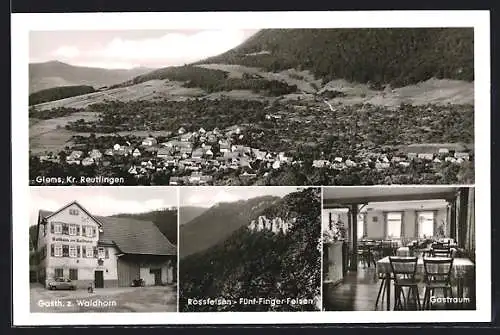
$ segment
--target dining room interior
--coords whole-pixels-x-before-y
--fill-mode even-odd
[[[323,253],[323,311],[444,310],[475,310],[476,273],[474,192],[474,187],[393,187],[323,187],[322,231]]]

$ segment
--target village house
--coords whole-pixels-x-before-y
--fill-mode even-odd
[[[194,150],[193,149],[191,156],[193,158],[200,159],[202,158],[204,153],[202,148],[198,148]]]
[[[213,157],[214,155],[213,151],[210,149],[204,149],[204,151],[203,155],[209,159]]]
[[[407,158],[410,160],[413,160],[417,158],[418,154],[414,152],[410,152],[407,154]]]
[[[434,154],[432,153],[419,153],[417,157],[420,159],[429,160],[433,160],[434,156]]]
[[[455,152],[454,157],[458,159],[460,158],[465,160],[469,160],[470,156],[469,153],[465,152]]]
[[[171,157],[172,150],[166,147],[162,147],[164,148],[159,148],[157,152],[157,158],[164,159]]]
[[[138,148],[136,148],[135,150],[134,148],[133,154],[132,152],[133,157],[140,157],[141,155],[141,154]]]
[[[229,143],[223,142],[224,143],[220,143],[219,147],[219,151],[222,153],[225,153],[230,152],[230,147]]]
[[[76,151],[72,151],[68,157],[70,157],[72,159],[79,159],[83,156],[83,152],[78,150],[74,150]]]
[[[90,157],[88,157],[84,158],[81,162],[81,165],[84,166],[89,166],[94,164],[95,163],[94,159]]]
[[[155,138],[151,137],[144,138],[141,144],[143,146],[151,147],[152,146],[156,146],[157,144],[157,140]]]
[[[438,153],[439,154],[449,154],[449,149],[447,148],[439,148]]]
[[[102,157],[103,156],[101,152],[97,149],[94,149],[90,151],[89,150],[88,155],[89,157],[95,160],[100,160]]]
[[[405,167],[405,168],[410,166],[410,163],[406,161],[400,161],[399,164],[401,167]]]
[[[135,165],[131,166],[128,170],[128,173],[131,174],[135,174],[139,173],[137,171],[137,167]]]
[[[173,186],[177,186],[181,184],[180,182],[181,178],[177,177],[173,176],[175,177],[170,177],[169,181],[169,185]]]
[[[39,255],[39,261],[36,267],[39,281],[46,286],[48,282],[60,277],[71,279],[79,288],[87,288],[91,285],[96,288],[113,287],[129,287],[133,280],[142,278],[147,286],[173,284],[175,280],[177,252],[177,248],[162,234],[154,223],[128,218],[100,217],[91,214],[77,202],[73,201],[55,212],[40,210],[38,215],[36,249]]]
[[[348,158],[345,162],[345,165],[348,167],[355,167],[357,166],[356,162],[353,161],[349,159]]]
[[[328,167],[330,166],[330,162],[327,160],[314,160],[312,164],[313,167],[318,168]]]

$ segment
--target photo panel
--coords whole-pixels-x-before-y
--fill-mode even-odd
[[[382,311],[405,310],[415,311],[472,310],[476,310],[476,278],[475,187],[361,187],[357,188],[325,187],[323,191],[322,223],[323,245],[323,311]]]
[[[258,312],[279,311],[283,312],[306,311],[319,311],[321,303],[321,247],[320,243],[321,223],[321,188],[273,187],[217,187],[197,188],[187,187],[180,189],[179,218],[180,222],[179,312]]]
[[[12,149],[13,271],[13,323],[19,326],[243,324],[300,324],[444,322],[482,322],[491,320],[490,171],[490,49],[488,11],[344,11],[340,12],[290,12],[90,13],[12,14],[12,109]]]
[[[31,313],[130,312],[177,312],[177,236],[177,189],[170,187],[131,188],[127,187],[40,187],[31,189],[29,241],[30,245],[30,309]]]
[[[470,27],[416,27],[412,28],[220,29],[31,31],[29,35],[29,119],[30,185],[199,185],[283,185],[474,184],[474,29]]]

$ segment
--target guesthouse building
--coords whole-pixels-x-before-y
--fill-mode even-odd
[[[54,212],[40,210],[38,215],[36,248],[38,256],[36,268],[38,280],[46,286],[49,281],[59,277],[69,278],[80,288],[87,288],[91,285],[96,288],[130,286],[133,280],[141,278],[147,286],[172,284],[176,281],[177,247],[166,238],[153,222],[125,218],[94,216],[75,201]]]

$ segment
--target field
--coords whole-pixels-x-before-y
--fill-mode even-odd
[[[102,102],[106,100],[118,100],[122,101],[139,100],[148,100],[168,98],[173,100],[181,98],[199,96],[204,94],[203,90],[195,88],[188,88],[182,87],[182,83],[162,80],[154,80],[127,87],[112,89],[74,97],[49,102],[37,105],[36,108],[41,110],[46,109],[50,109],[60,107],[83,108],[91,104]]]

